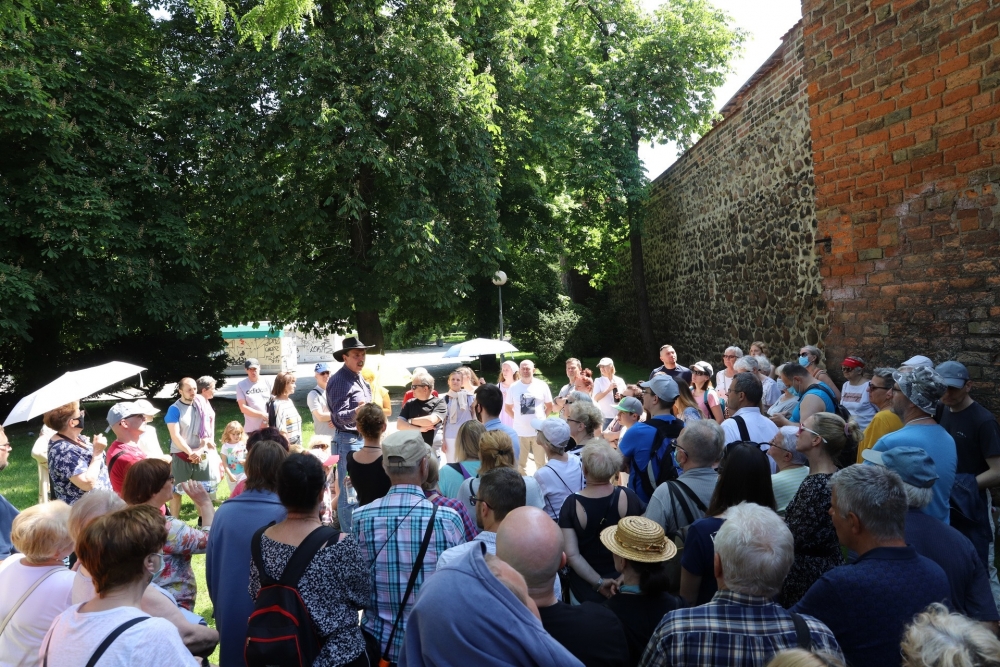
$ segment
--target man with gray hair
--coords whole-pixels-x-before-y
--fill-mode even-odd
[[[905,534],[906,543],[911,546],[920,554],[936,562],[946,572],[951,590],[951,597],[955,610],[971,618],[982,622],[995,634],[1000,616],[991,593],[987,570],[969,538],[954,528],[946,525],[921,511],[932,500],[932,488],[937,477],[933,461],[923,449],[908,447],[898,447],[883,453],[868,450],[864,454],[865,459],[896,472],[902,480],[909,507],[906,515]]]
[[[865,430],[861,441],[858,446],[857,463],[863,463],[862,452],[872,448],[878,440],[885,435],[899,430],[903,425],[901,420],[891,408],[892,389],[894,384],[893,375],[897,372],[895,368],[883,368],[874,369],[873,376],[869,382],[869,400],[878,410]]]
[[[899,646],[905,626],[932,602],[951,603],[951,592],[946,574],[941,567],[906,544],[905,525],[908,501],[903,483],[897,473],[877,465],[853,465],[836,473],[830,478],[831,498],[830,514],[841,545],[858,554],[856,562],[831,569],[814,583],[791,611],[814,616],[832,629],[851,667],[891,667],[901,665]]]
[[[684,536],[689,525],[703,516],[714,492],[719,476],[713,467],[721,458],[724,445],[724,434],[720,426],[713,420],[697,420],[689,423],[681,432],[674,447],[676,460],[682,471],[677,480],[668,481],[656,488],[646,509],[644,516],[660,524],[669,538],[679,535]]]
[[[808,460],[806,456],[795,447],[799,430],[796,426],[783,426],[771,441],[767,454],[773,461],[777,469],[771,478],[778,513],[783,516],[788,503],[792,500],[802,483],[809,474]]]
[[[714,573],[718,583],[718,590],[711,602],[697,607],[681,609],[667,613],[652,636],[639,667],[660,667],[690,665],[725,665],[729,667],[764,667],[778,651],[804,645],[842,659],[842,655],[836,639],[824,624],[809,616],[790,613],[771,599],[778,593],[794,559],[794,539],[784,521],[768,508],[744,502],[729,509],[725,521],[714,539]]]
[[[955,441],[948,431],[934,421],[934,416],[938,402],[947,390],[940,377],[932,368],[918,367],[908,371],[894,373],[891,403],[891,408],[904,425],[901,429],[881,437],[872,449],[883,452],[899,446],[917,447],[925,450],[934,461],[938,477],[933,489],[933,500],[923,511],[948,524],[950,517],[950,497],[956,474],[957,458]]]

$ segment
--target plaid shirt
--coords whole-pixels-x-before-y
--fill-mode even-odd
[[[362,404],[372,402],[372,391],[367,382],[358,374],[353,372],[345,365],[330,377],[326,390],[327,404],[331,413],[331,421],[338,430],[357,431],[355,408]]]
[[[421,586],[426,577],[435,571],[438,555],[447,549],[465,542],[463,524],[457,513],[447,508],[439,509],[428,549],[410,597],[406,602],[403,619],[394,637],[392,646],[386,646],[390,634],[429,519],[434,507],[418,485],[393,485],[386,496],[356,509],[353,515],[353,528],[355,536],[373,571],[372,592],[360,625],[378,639],[389,662],[397,662],[402,648],[405,631],[405,624]]]
[[[480,532],[474,521],[470,516],[463,502],[457,499],[445,497],[436,489],[430,491],[426,491],[426,497],[435,505],[439,507],[447,507],[456,511],[459,515],[463,522],[466,542],[473,541]]]
[[[640,662],[640,667],[661,667],[687,665],[725,665],[729,667],[764,667],[778,651],[798,647],[795,625],[789,612],[767,598],[725,590],[717,592],[711,602],[697,607],[681,609],[666,614],[654,633]],[[821,622],[810,616],[802,615],[809,628],[814,649],[826,651],[843,661],[842,652],[831,631]]]

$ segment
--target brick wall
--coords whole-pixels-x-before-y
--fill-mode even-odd
[[[977,381],[975,396],[995,412],[1000,412],[1000,243],[998,193],[1000,186],[1000,35],[1000,0],[803,0],[804,75],[807,81],[814,163],[817,228],[816,241],[829,327],[824,339],[830,366],[836,369],[845,354],[859,354],[878,365],[894,365],[913,354],[925,353],[937,362],[954,358],[966,364]]]
[[[652,184],[643,238],[647,286],[657,345],[670,342],[677,348],[681,364],[706,359],[720,370],[723,348],[736,343],[748,352],[751,341],[761,339],[770,345],[773,360],[793,359],[802,343],[818,343],[826,326],[826,308],[822,301],[819,267],[813,250],[815,226],[813,176],[801,24],[787,33],[782,45],[721,111],[724,119]],[[627,250],[620,257],[621,272],[614,277],[611,298],[620,317],[623,342],[639,340],[635,324],[635,305]]]

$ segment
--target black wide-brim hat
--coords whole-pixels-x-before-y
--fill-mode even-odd
[[[343,343],[343,348],[334,352],[333,355],[334,359],[339,362],[343,362],[344,353],[352,349],[370,349],[376,346],[367,346],[362,343],[355,337],[347,337]]]

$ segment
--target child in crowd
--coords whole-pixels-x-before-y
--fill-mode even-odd
[[[244,465],[246,458],[246,447],[247,437],[241,424],[237,421],[231,421],[224,429],[220,451],[222,463],[221,470],[231,491],[241,481],[245,478]]]

